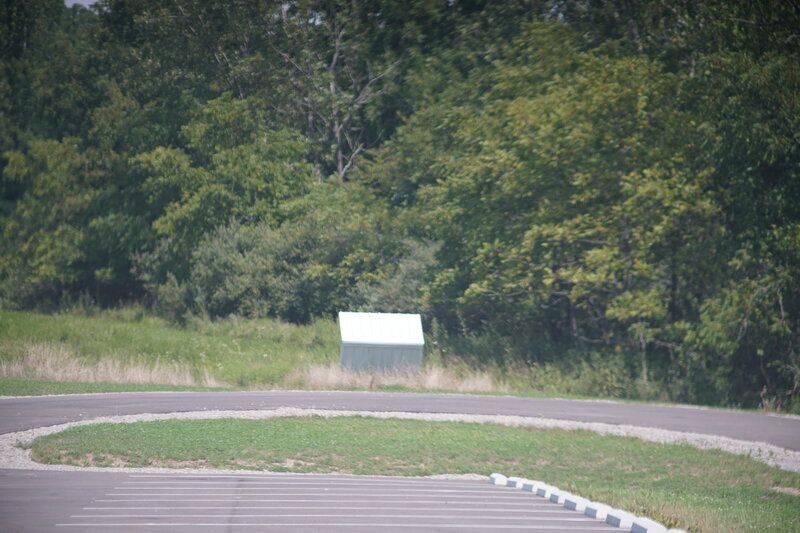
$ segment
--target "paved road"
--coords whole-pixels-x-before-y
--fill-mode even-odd
[[[392,531],[488,531],[522,529],[557,533],[618,530],[536,499],[530,494],[482,482],[413,480],[360,477],[238,475],[222,478],[214,475],[143,477],[137,474],[0,470],[0,531],[18,532],[83,531],[236,531],[240,530],[347,531],[371,530]],[[0,434],[103,416],[211,410],[246,410],[291,407],[339,410],[508,415],[632,425],[725,436],[743,440],[764,442],[800,451],[800,423],[799,419],[730,411],[606,402],[478,396],[341,392],[278,392],[202,393],[143,393],[0,399]]]
[[[618,403],[614,402],[458,395],[345,392],[307,392],[275,391],[270,392],[198,393],[135,393],[6,399],[0,400],[0,433],[4,433],[104,416],[208,410],[244,410],[295,407],[334,410],[383,411],[404,411],[422,413],[452,413],[494,415],[511,415],[648,427],[721,436],[747,441],[764,442],[800,452],[800,419],[765,415],[756,413],[686,407]]]

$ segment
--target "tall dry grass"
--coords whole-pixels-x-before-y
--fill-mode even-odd
[[[175,364],[156,363],[149,366],[130,364],[124,364],[118,360],[103,358],[92,364],[82,362],[62,343],[29,343],[23,347],[22,357],[14,360],[0,362],[0,378],[15,378],[96,383],[126,383],[164,385],[213,387],[225,386],[206,372],[200,379],[196,379],[188,368]]]
[[[387,387],[395,386],[415,389],[453,391],[458,392],[501,393],[507,392],[505,383],[499,383],[487,372],[471,370],[460,375],[446,368],[435,366],[428,366],[417,372],[370,372],[346,370],[335,364],[329,365],[312,365],[300,373],[299,380],[305,388],[315,390],[362,389],[372,390]]]

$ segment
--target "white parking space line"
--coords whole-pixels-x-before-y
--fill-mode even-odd
[[[242,523],[234,524],[226,522],[210,523],[201,523],[193,522],[168,524],[158,523],[120,523],[116,522],[104,523],[80,523],[56,524],[57,527],[81,527],[85,528],[94,527],[106,528],[179,527],[225,527],[229,529],[252,527],[261,528],[296,528],[301,527],[328,528],[333,527],[360,528],[411,528],[424,530],[439,529],[454,529],[458,530],[473,529],[479,529],[488,531],[499,530],[554,530],[553,526],[517,525],[510,525],[496,524],[488,525],[460,523],[451,524],[431,523],[420,523],[416,524],[402,523],[362,523],[340,522],[321,523],[315,522],[271,523]],[[579,531],[600,531],[609,532],[608,527],[586,527]]]
[[[247,474],[240,476],[152,476],[132,475],[98,498],[58,526],[64,528],[101,529],[172,529],[183,532],[198,529],[214,529],[261,528],[266,531],[334,529],[338,531],[373,529],[405,531],[467,530],[472,531],[521,530],[572,533],[619,530],[578,513],[570,511],[527,493],[476,481],[446,480],[323,477],[319,476],[261,476]]]
[[[139,498],[137,499],[96,499],[95,502],[106,503],[137,502],[158,502],[162,501],[195,503],[200,502],[220,502],[220,498],[208,499],[201,499],[195,498],[189,499]],[[344,500],[315,498],[278,500],[274,499],[250,499],[234,498],[226,501],[245,502],[275,502],[279,501],[282,503],[307,503],[320,502],[331,503],[340,502]],[[492,501],[492,505],[521,506],[531,506],[538,505],[540,502],[528,501],[502,502]],[[391,499],[389,500],[370,500],[370,503],[377,504],[387,504],[397,503],[397,499]],[[424,505],[431,502],[428,500],[404,500],[404,503]],[[542,500],[541,504],[552,507],[551,503]]]
[[[277,499],[288,497],[296,497],[307,496],[314,493],[307,492],[289,493],[256,493],[242,494],[242,499],[237,495],[240,493],[206,493],[202,494],[192,493],[165,493],[153,494],[131,493],[109,493],[105,496],[114,496],[119,497],[124,496],[147,497],[152,497],[158,499],[165,497],[186,497],[191,496],[214,497],[218,498],[235,496],[237,500],[246,501],[244,497],[272,496]],[[372,497],[375,495],[355,492],[342,493],[332,494],[328,492],[323,492],[323,494],[340,498],[355,498],[353,497],[366,498]],[[505,496],[482,496],[480,500],[519,500],[520,498]],[[471,496],[454,494],[448,494],[446,498],[459,499],[475,499]]]
[[[160,502],[164,501],[183,502],[219,502],[220,498],[215,498],[208,500],[200,498],[192,498],[187,500],[179,499],[168,499],[160,498],[136,498],[114,499],[98,499],[93,501],[105,503],[116,502]],[[293,498],[283,499],[269,498],[271,499],[259,499],[229,498],[228,501],[251,502],[279,502],[283,503],[294,502],[300,503],[305,502],[316,502],[321,501],[338,502],[340,501],[351,502],[349,498],[344,500],[335,498],[311,498],[297,499]],[[494,500],[503,499],[516,501],[503,503],[493,501],[491,505],[529,505],[527,506],[539,505],[539,502],[533,501],[526,501],[515,498],[486,498]],[[378,500],[380,499],[369,500],[370,503],[396,503],[399,501],[396,497],[390,500]],[[422,504],[429,503],[431,500],[401,500],[405,503],[417,503]],[[366,498],[377,498],[382,497],[371,494],[359,494],[359,496]],[[545,500],[541,504],[550,506],[549,502]],[[304,492],[303,496],[309,495]]]
[[[346,483],[362,485],[450,485],[454,483],[475,483],[476,480],[461,480],[429,478],[393,478],[389,476],[365,476],[326,474],[272,474],[243,470],[241,474],[186,474],[182,475],[158,474],[130,474],[128,483],[160,483],[160,481],[140,481],[144,480],[152,480],[165,479],[164,483],[171,483],[186,480],[193,482],[223,482],[227,479],[232,480],[226,482],[263,483],[292,483],[303,484],[326,483],[326,478],[330,476],[330,482],[337,483]],[[483,480],[477,480],[479,488],[483,486]]]
[[[495,509],[491,507],[477,507],[473,504],[468,507],[459,507],[450,504],[446,506],[427,507],[417,506],[414,511],[423,512],[456,511],[460,513],[540,513],[545,512],[526,506],[522,509]],[[90,511],[153,510],[230,510],[230,506],[124,506],[114,507],[104,506],[102,507],[84,507],[83,511]],[[237,510],[276,510],[293,509],[328,510],[367,511],[374,510],[376,507],[346,506],[325,506],[315,505],[311,506],[295,505],[289,507],[282,505],[280,506],[237,506]],[[389,505],[393,502],[387,501],[383,508],[394,509]],[[395,509],[404,509],[409,506],[395,505]],[[552,509],[552,504],[547,506]]]
[[[255,491],[264,491],[281,492],[287,490],[285,487],[253,487],[233,486],[231,487],[142,487],[115,487],[114,490],[137,491],[165,491],[170,490],[193,491],[220,491],[225,490],[238,492]],[[482,491],[455,489],[424,489],[383,486],[396,493],[416,492],[414,493],[473,494],[482,495],[487,494],[491,494],[491,491]],[[324,490],[325,492],[348,491],[352,491],[357,488],[351,487],[324,487],[324,485],[318,485],[320,488],[314,490]],[[290,490],[297,490],[296,485]]]
[[[153,518],[217,518],[228,515],[212,514],[161,514],[154,517],[152,513],[147,515],[137,514],[105,514],[73,515],[69,518],[142,518],[146,517]],[[567,522],[595,522],[590,518],[582,517],[575,512],[573,518],[559,517],[538,517],[534,516],[516,517],[503,516],[499,517],[483,517],[489,520],[495,520],[499,518],[503,520],[531,520]],[[235,518],[291,518],[308,517],[311,513],[296,514],[292,513],[267,513],[263,514],[237,514]],[[359,518],[408,518],[408,514],[359,513]],[[430,519],[464,519],[463,515],[426,515],[422,516],[416,515],[415,519],[423,518]],[[313,516],[329,518],[336,517],[348,517],[347,513],[313,513]]]
[[[235,478],[230,481],[223,481],[211,480],[205,478],[191,479],[184,481],[179,480],[161,481],[126,481],[125,484],[149,485],[168,484],[174,485],[179,484],[204,485],[205,484],[232,484],[237,483],[257,485],[269,485],[273,486],[288,485],[338,485],[361,486],[386,486],[407,485],[430,486],[452,486],[453,481],[436,481],[432,480],[408,481],[405,480],[396,482],[392,481],[351,481],[338,479],[327,482],[324,480],[286,480],[282,478],[260,480],[253,480],[245,478]],[[483,487],[476,487],[472,490],[479,491],[484,490]]]

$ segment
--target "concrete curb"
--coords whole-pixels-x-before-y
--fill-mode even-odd
[[[623,510],[613,508],[605,504],[591,501],[540,481],[516,477],[508,477],[499,473],[494,473],[489,476],[489,483],[496,485],[520,489],[546,499],[555,504],[605,522],[622,530],[634,533],[688,533],[684,530],[678,529],[668,529],[662,524],[646,517],[640,517]]]

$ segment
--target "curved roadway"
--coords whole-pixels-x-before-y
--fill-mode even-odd
[[[419,394],[397,393],[270,391],[266,392],[195,393],[126,393],[8,398],[0,400],[0,434],[106,416],[215,410],[257,410],[287,407],[330,410],[464,414],[471,415],[506,415],[657,428],[676,431],[721,436],[752,442],[762,442],[800,452],[800,418],[768,415],[750,412],[690,407],[613,402],[446,394]]]

